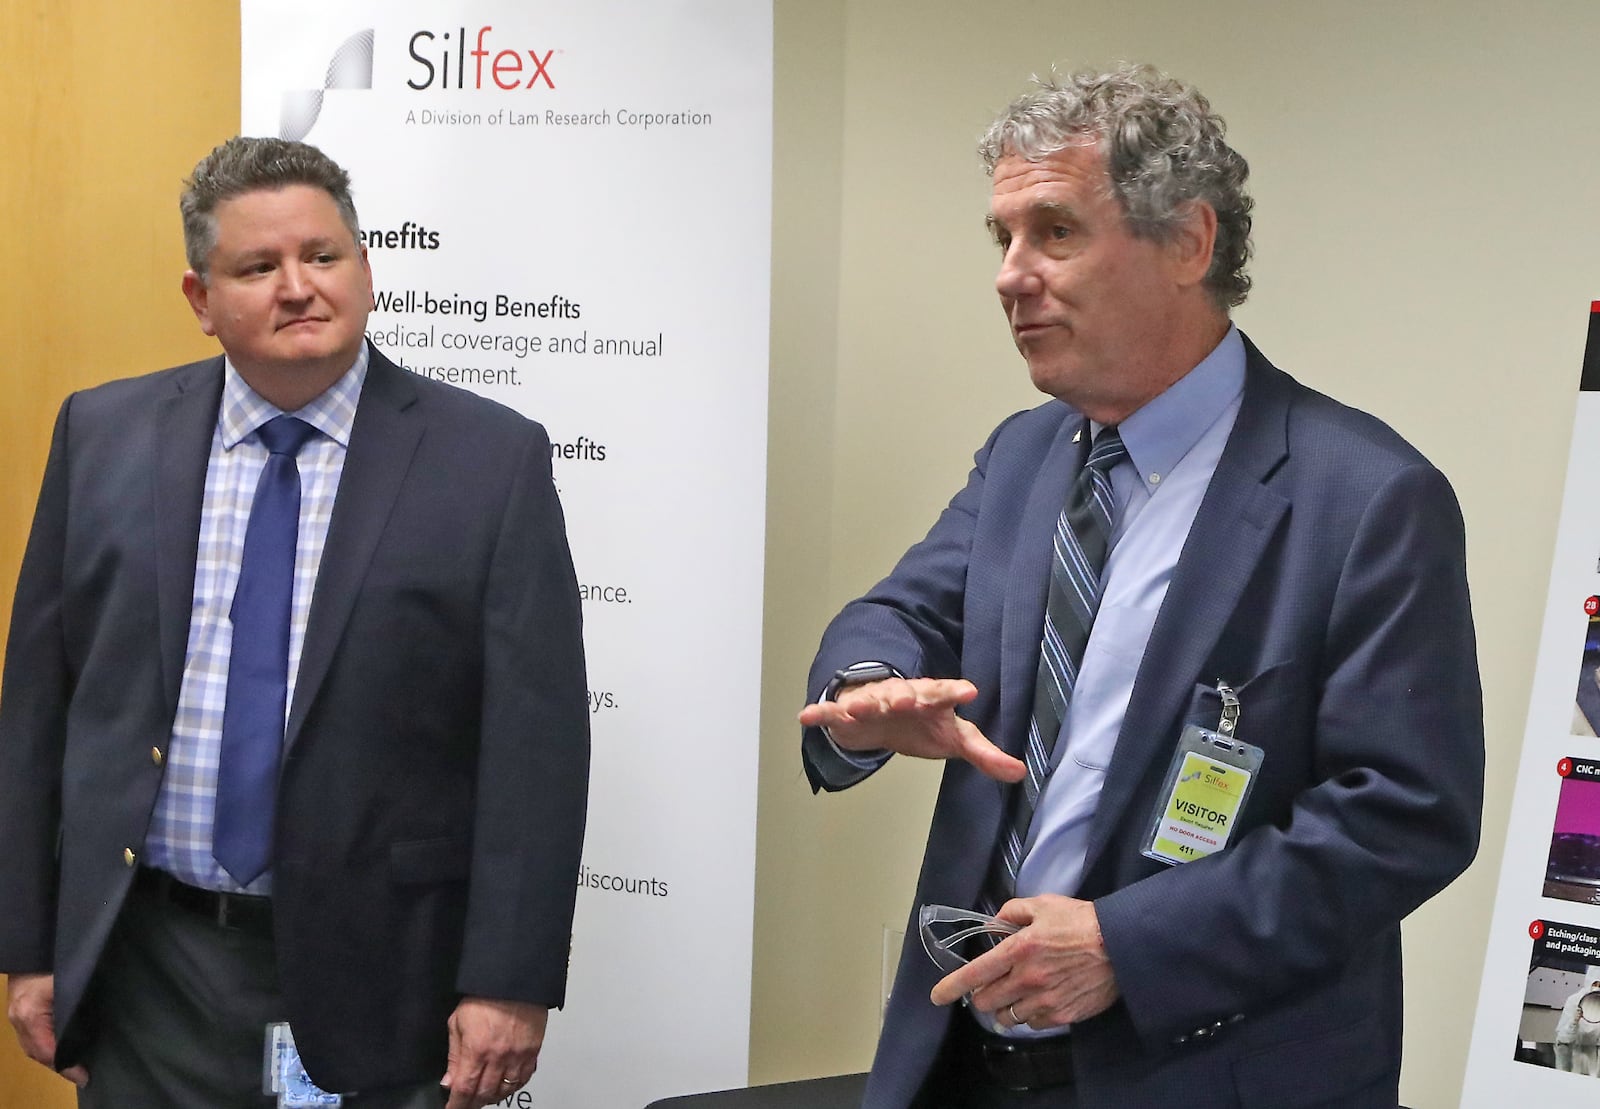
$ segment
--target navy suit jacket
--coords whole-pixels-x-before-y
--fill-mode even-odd
[[[1240,412],[1178,562],[1143,658],[1094,819],[1080,897],[1093,899],[1122,997],[1110,1010],[1072,1029],[1080,1106],[1286,1107],[1396,1105],[1402,1020],[1399,920],[1468,865],[1477,847],[1483,771],[1481,700],[1465,571],[1462,517],[1446,479],[1386,425],[1294,382],[1247,343],[1247,378]],[[864,659],[886,662],[908,675],[969,678],[979,694],[963,713],[994,741],[1020,758],[1037,663],[1054,524],[1082,460],[1071,439],[1083,417],[1056,400],[1005,421],[978,454],[967,486],[887,578],[843,610],[826,631],[809,686],[814,700],[835,670]],[[1216,681],[1229,680],[1242,698],[1239,738],[1264,748],[1266,758],[1228,849],[1175,868],[1141,855],[1164,776],[1185,723],[1215,727],[1221,713]],[[941,783],[915,902],[975,906],[1000,830],[1006,788],[961,762],[949,763]],[[871,1109],[907,1106],[934,1060],[951,1013],[927,1000],[939,972],[919,947],[914,906],[865,1104]],[[867,775],[839,759],[814,728],[802,745],[813,788],[844,789]]]
[[[280,979],[301,1053],[319,1085],[348,1090],[427,1081],[444,1072],[448,1014],[462,994],[562,1004],[586,801],[588,724],[578,596],[543,428],[500,405],[402,370],[372,350],[316,584],[282,762],[273,874],[273,910]],[[204,482],[223,378],[221,357],[76,393],[62,406],[16,594],[0,718],[0,971],[55,972],[59,1067],[74,1062],[94,1028],[85,995],[135,873],[162,773],[184,666]]]

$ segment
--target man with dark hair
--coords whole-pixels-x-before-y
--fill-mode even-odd
[[[364,340],[373,287],[345,171],[312,146],[274,139],[234,138],[200,161],[180,200],[189,265],[182,288],[204,332],[219,339],[222,356],[77,393],[62,406],[16,594],[0,710],[0,969],[8,974],[9,1016],[28,1055],[78,1081],[83,1106],[262,1106],[266,1049],[292,1041],[312,1081],[356,1107],[439,1107],[474,1109],[513,1093],[534,1071],[550,1007],[562,1005],[586,800],[589,737],[578,596],[543,428],[486,399],[406,373]]]
[[[1394,1107],[1401,1059],[1400,919],[1466,867],[1477,848],[1483,765],[1481,706],[1459,510],[1446,478],[1384,424],[1304,387],[1276,368],[1231,324],[1227,310],[1245,300],[1251,219],[1245,165],[1199,91],[1145,66],[1050,79],[1009,106],[980,146],[994,182],[988,223],[1002,255],[996,290],[1034,384],[1054,400],[1005,420],[978,453],[967,485],[888,577],[842,611],[825,632],[802,713],[804,762],[814,789],[847,789],[897,754],[947,760],[905,945],[868,1088],[867,1108],[1028,1106]],[[919,906],[948,906],[1003,937],[938,967],[919,943]]]

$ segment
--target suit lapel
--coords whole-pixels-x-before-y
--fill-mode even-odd
[[[423,433],[425,423],[414,407],[417,392],[407,375],[372,347],[370,358],[314,590],[286,734],[286,748],[293,746],[327,671],[352,610],[363,579]]]
[[[1287,456],[1287,420],[1290,396],[1286,379],[1246,340],[1248,366],[1244,399],[1238,417],[1190,531],[1140,665],[1112,762],[1103,786],[1090,835],[1085,874],[1093,867],[1114,830],[1123,825],[1126,807],[1154,761],[1170,757],[1178,718],[1191,696],[1195,681],[1216,678],[1201,672],[1237,605],[1289,503],[1264,483]]]
[[[986,735],[1006,752],[1021,757],[1026,738],[1039,661],[1055,526],[1088,449],[1073,438],[1087,424],[1079,414],[1068,410],[1038,461],[1031,481],[1013,495],[1026,498],[1016,524],[1003,601],[998,664],[1000,698]],[[961,825],[936,820],[931,828],[921,884],[923,890],[934,873],[940,897],[952,904],[976,904],[1012,788],[963,765],[945,774],[938,810],[952,809],[969,815]],[[973,677],[982,687],[986,672],[980,666]]]
[[[156,568],[160,664],[163,688],[169,708],[177,710],[192,613],[200,523],[210,451],[217,424],[223,377],[223,359],[219,357],[180,368],[174,373],[175,387],[157,411],[152,515],[159,522]]]
[[[1088,422],[1074,413],[1063,420],[1032,482],[1020,521],[1009,576],[1012,587],[1007,590],[1004,602],[999,687],[1003,692],[996,733],[988,738],[1019,758],[1025,743],[1038,669],[1053,553],[1053,533],[1073,483],[1087,456]]]

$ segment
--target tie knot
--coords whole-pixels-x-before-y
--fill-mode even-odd
[[[1129,455],[1116,427],[1107,427],[1095,438],[1091,446],[1087,462],[1087,466],[1106,474],[1119,462]]]
[[[271,455],[285,454],[295,456],[316,430],[313,426],[293,416],[281,415],[263,424],[258,430],[258,436]]]

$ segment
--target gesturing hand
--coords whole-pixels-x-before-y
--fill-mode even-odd
[[[835,701],[809,704],[798,714],[801,725],[826,727],[839,748],[855,751],[887,750],[915,757],[933,759],[963,758],[991,777],[1008,783],[1020,780],[1027,771],[1023,763],[994,745],[974,724],[955,714],[956,707],[971,701],[978,694],[971,682],[957,679],[891,678],[843,688]]]

